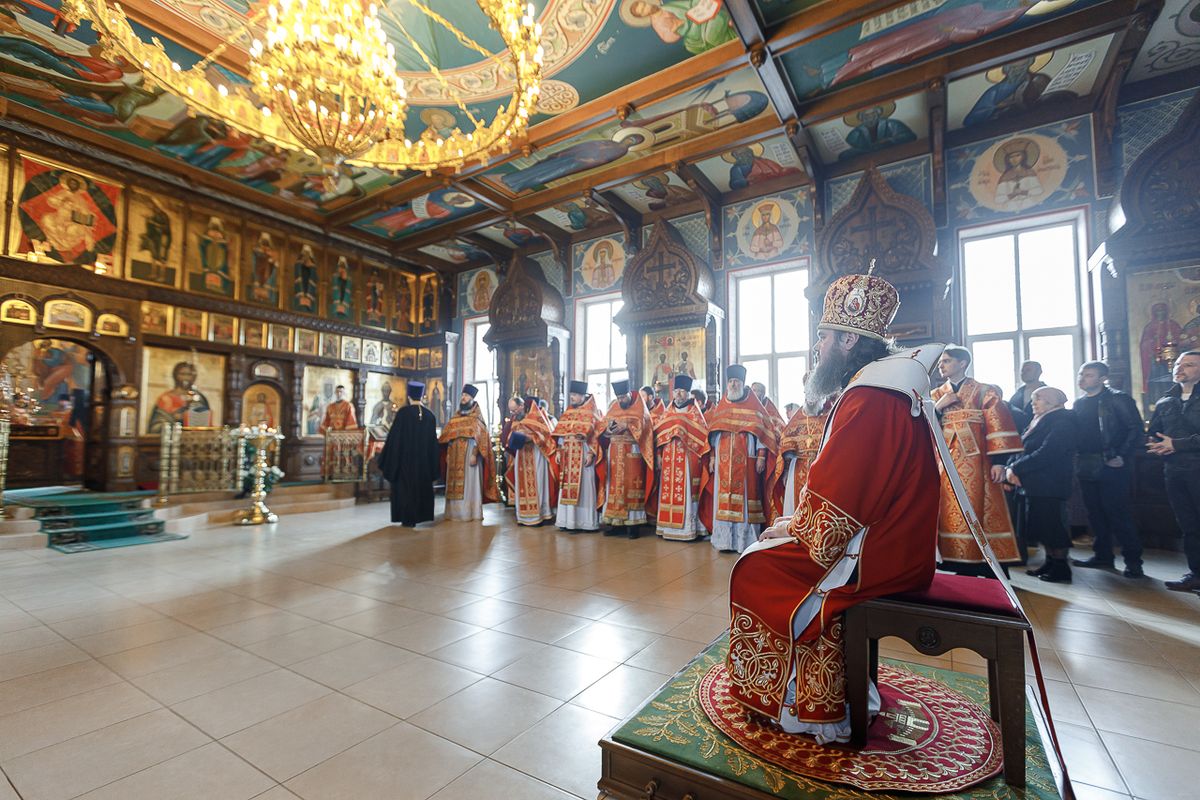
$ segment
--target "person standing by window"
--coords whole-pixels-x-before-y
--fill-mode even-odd
[[[1176,384],[1156,404],[1149,428],[1150,438],[1148,452],[1164,458],[1164,473],[1168,498],[1183,534],[1189,572],[1178,580],[1164,583],[1169,590],[1200,592],[1200,396],[1195,390],[1200,378],[1200,350],[1190,350],[1179,356],[1175,363],[1173,375]]]

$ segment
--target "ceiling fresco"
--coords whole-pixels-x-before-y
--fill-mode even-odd
[[[486,227],[478,231],[479,234],[496,243],[512,248],[541,245],[546,243],[546,239],[534,231],[518,223],[509,221],[504,222]]]
[[[803,173],[796,151],[785,137],[778,136],[731,150],[721,155],[698,162],[696,166],[721,193],[734,190],[746,189],[770,180],[788,177],[800,177]]]
[[[1129,77],[1130,81],[1140,81],[1164,74],[1200,66],[1200,0],[1166,0],[1163,10],[1149,31],[1146,41],[1132,67]]]
[[[352,223],[355,228],[387,239],[399,239],[485,209],[483,205],[466,193],[455,189],[440,189],[382,211],[374,213]]]
[[[1012,33],[1063,14],[1083,9],[1103,0],[960,0],[915,0],[906,5],[839,29],[782,55],[781,62],[798,97],[805,99],[878,75],[997,36]]]
[[[611,192],[641,213],[659,212],[680,204],[690,202],[695,197],[685,182],[672,172],[665,171],[650,174],[629,183],[613,188]]]
[[[1084,42],[1016,60],[988,70],[948,83],[948,124],[950,131],[1028,112],[1039,106],[1073,100],[1089,95],[1093,91],[1114,35],[1108,35]]]
[[[638,159],[660,150],[772,112],[771,104],[756,73],[751,69],[743,69],[697,88],[636,110],[626,118],[566,139],[526,157],[519,157],[483,174],[481,179],[510,196],[519,195],[585,175],[595,170]]]
[[[578,232],[586,230],[598,224],[609,222],[612,218],[608,211],[590,198],[580,197],[536,212],[537,216],[568,232]]]
[[[811,131],[822,160],[827,163],[833,163],[879,152],[888,148],[928,138],[928,111],[926,94],[921,92],[909,96],[870,105],[840,117],[812,126]]]
[[[477,246],[458,240],[448,240],[438,244],[422,247],[417,251],[453,264],[466,264],[472,262],[485,261],[489,259],[488,254]]]

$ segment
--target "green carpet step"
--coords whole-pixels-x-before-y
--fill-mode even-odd
[[[72,513],[59,516],[40,516],[35,518],[42,524],[42,529],[48,531],[58,529],[126,521],[142,521],[153,517],[155,510],[151,508],[143,508],[139,507],[132,509],[122,509],[91,512],[78,514]]]
[[[106,539],[162,533],[164,530],[165,520],[151,519],[144,521],[127,521],[104,524],[72,527],[47,531],[51,545],[79,542],[92,542]]]
[[[126,514],[139,512],[146,509],[141,499],[132,499],[124,502],[109,502],[89,504],[55,505],[40,506],[34,508],[35,518],[46,519],[106,513],[117,514],[125,513]]]
[[[38,496],[25,498],[17,498],[11,502],[15,505],[20,505],[35,508],[73,507],[109,504],[122,505],[130,503],[139,503],[148,497],[154,496],[153,492],[104,493],[93,492],[77,492],[67,494]],[[9,502],[9,494],[5,493],[5,503]]]
[[[188,537],[184,535],[165,533],[138,535],[91,541],[75,542],[57,544],[52,542],[49,547],[64,553],[75,553],[161,542],[182,540]]]

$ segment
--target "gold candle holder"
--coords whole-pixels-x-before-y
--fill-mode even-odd
[[[267,473],[271,466],[269,456],[270,447],[286,438],[276,429],[267,427],[265,422],[256,427],[243,427],[237,432],[240,442],[251,442],[255,450],[254,462],[251,466],[254,482],[251,496],[252,504],[250,508],[235,514],[235,523],[241,525],[254,525],[274,523],[278,521],[278,516],[270,510],[264,501],[267,495],[266,482]]]

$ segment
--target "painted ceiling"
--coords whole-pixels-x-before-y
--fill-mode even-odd
[[[8,114],[204,184],[209,189],[365,238],[398,254],[421,253],[444,264],[478,264],[510,249],[548,246],[542,232],[573,236],[616,222],[607,205],[624,215],[653,215],[700,200],[697,191],[743,198],[756,187],[806,182],[804,144],[828,176],[863,168],[862,161],[907,159],[930,144],[930,93],[888,74],[929,65],[949,54],[968,59],[946,82],[946,131],[970,142],[1065,101],[1097,109],[1101,90],[1126,39],[1138,4],[1124,0],[752,0],[742,37],[767,41],[784,80],[763,83],[726,5],[718,0],[535,0],[533,10],[544,28],[545,83],[527,150],[444,179],[344,166],[332,191],[326,191],[316,159],[278,149],[207,118],[191,117],[181,101],[148,86],[137,69],[99,57],[89,25],[70,31],[55,17],[59,0],[9,0],[0,6],[0,95],[8,100]],[[410,131],[443,131],[466,122],[466,114],[425,71],[424,51],[475,116],[493,111],[508,95],[505,74],[435,25],[408,0],[385,0],[382,17],[411,90]],[[253,31],[246,26],[265,8],[264,0],[124,0],[123,6],[145,39],[157,35],[179,63],[191,64],[227,38],[235,42],[212,69],[226,80],[238,80]],[[1200,0],[1166,0],[1126,76],[1126,84],[1174,73],[1200,75]],[[437,0],[431,6],[485,47],[500,46],[473,0]],[[1103,35],[1054,37],[1055,49],[1033,50],[1026,42],[1069,14],[1087,24],[1107,13]],[[780,122],[794,116],[804,123],[799,136],[784,137]]]

